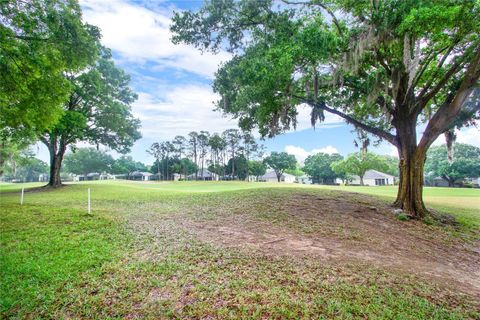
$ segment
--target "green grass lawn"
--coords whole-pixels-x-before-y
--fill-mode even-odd
[[[25,192],[25,205],[19,206],[20,184],[0,184],[0,278],[0,305],[2,318],[22,319],[27,318],[187,318],[196,319],[211,316],[224,319],[253,318],[337,318],[454,319],[475,318],[479,315],[468,300],[454,294],[442,293],[436,288],[407,275],[388,271],[367,265],[327,265],[315,260],[265,256],[252,252],[223,248],[197,240],[171,217],[186,215],[195,221],[204,221],[232,214],[250,206],[249,199],[257,197],[263,201],[277,201],[301,190],[317,194],[333,194],[338,190],[372,194],[388,200],[395,196],[395,187],[335,187],[233,182],[195,182],[149,183],[110,181],[106,182],[76,183],[57,190]],[[480,226],[480,190],[462,189],[426,188],[425,198],[428,205],[454,215],[467,226]],[[91,188],[93,215],[87,216],[86,188]],[[251,206],[252,217],[261,216],[261,206]],[[31,189],[39,184],[24,184]]]

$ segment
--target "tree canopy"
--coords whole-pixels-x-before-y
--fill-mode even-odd
[[[0,2],[0,123],[2,138],[8,137],[29,136],[36,134],[52,127],[62,115],[62,106],[68,99],[72,85],[64,75],[77,73],[96,60],[98,50],[95,39],[99,37],[99,30],[95,27],[82,22],[80,7],[76,1],[64,0],[41,1],[37,0],[25,1],[14,1],[8,0]]]
[[[128,152],[133,143],[141,136],[138,130],[140,126],[140,121],[132,116],[131,109],[131,103],[138,97],[129,87],[130,76],[115,66],[109,50],[101,47],[101,55],[94,64],[90,65],[88,69],[83,72],[66,76],[72,87],[68,101],[63,107],[63,114],[59,121],[50,129],[41,134],[38,138],[48,147],[51,158],[51,172],[49,185],[54,186],[61,184],[59,173],[64,154],[68,146],[80,141],[84,141],[94,145],[101,144],[119,152]]]
[[[308,156],[305,161],[303,169],[308,175],[312,177],[312,181],[315,183],[333,184],[335,179],[340,175],[332,170],[331,165],[333,162],[340,161],[344,158],[340,155],[336,154],[316,153],[318,154]]]
[[[174,13],[172,29],[174,42],[192,44],[202,50],[218,51],[222,47],[234,53],[234,57],[217,71],[213,87],[220,96],[217,106],[219,110],[236,118],[244,129],[258,128],[262,136],[272,136],[296,126],[297,107],[305,104],[311,107],[311,125],[325,119],[324,111],[335,114],[354,126],[389,142],[397,148],[400,160],[400,186],[395,204],[412,216],[421,217],[427,212],[422,200],[423,166],[428,148],[439,135],[451,129],[452,124],[477,88],[480,74],[480,3],[475,0],[460,1],[440,0],[415,1],[411,0],[351,1],[347,0],[319,1],[295,1],[283,0],[280,6],[272,1],[228,0],[206,1],[200,10]],[[417,139],[416,125],[425,123],[424,133]]]
[[[480,177],[480,148],[468,144],[456,143],[453,150],[454,152],[452,162],[448,158],[446,145],[435,146],[430,149],[427,155],[427,159],[425,169],[427,176],[434,178],[436,177],[440,177],[448,182],[449,186],[454,186],[455,181],[467,178],[476,178]]]
[[[111,168],[111,173],[116,174],[128,174],[134,171],[147,171],[147,169],[146,165],[140,162],[136,161],[135,162],[131,156],[122,155],[122,156],[115,160]]]
[[[355,175],[359,176],[360,180],[360,184],[363,185],[363,178],[366,172],[367,171],[372,169],[380,171],[385,171],[388,167],[387,162],[381,157],[372,153],[366,152],[368,153],[357,153],[351,154],[344,159],[331,164],[331,167],[334,172],[339,175],[350,176]]]
[[[111,155],[108,154],[103,151],[98,150],[94,148],[80,148],[71,153],[70,153],[65,156],[64,163],[65,171],[71,173],[79,175],[86,175],[90,173],[94,173],[111,172],[112,167],[114,160]]]
[[[271,152],[271,154],[262,161],[269,167],[275,171],[277,178],[279,182],[283,173],[288,169],[295,169],[297,161],[294,155],[291,155],[285,152]]]

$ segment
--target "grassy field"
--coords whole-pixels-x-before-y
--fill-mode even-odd
[[[323,238],[334,247],[337,242],[345,243],[344,252],[349,253],[371,245],[368,238],[376,229],[361,230],[350,224],[358,220],[366,227],[371,219],[363,219],[360,211],[354,219],[347,212],[343,221],[331,214],[320,219],[301,214],[308,211],[314,213],[323,208],[311,202],[326,199],[333,209],[338,202],[366,203],[362,210],[367,210],[371,204],[381,208],[381,203],[364,196],[346,194],[341,191],[372,194],[381,199],[391,199],[396,195],[393,187],[330,187],[229,182],[188,182],[166,183],[116,182],[75,183],[58,190],[25,192],[25,205],[19,206],[19,191],[22,185],[0,184],[0,238],[1,314],[3,318],[21,319],[26,318],[189,318],[194,319],[210,317],[224,319],[251,318],[337,318],[454,319],[475,318],[479,316],[475,293],[467,290],[463,294],[431,281],[420,274],[406,272],[401,266],[390,268],[365,260],[340,257],[330,258],[325,254],[313,254],[314,245],[304,248],[305,239]],[[427,205],[457,217],[462,224],[453,233],[449,228],[423,225],[419,222],[400,222],[391,215],[375,213],[372,217],[393,227],[406,229],[405,237],[420,248],[425,243],[425,252],[434,251],[441,245],[455,253],[458,235],[480,228],[480,190],[429,188],[424,192]],[[91,188],[93,215],[86,215],[86,188]],[[287,236],[279,240],[263,239],[280,233]],[[300,205],[290,210],[286,206],[297,201]],[[472,266],[478,257],[472,254]],[[375,245],[380,240],[373,236]],[[427,247],[433,241],[436,247]],[[35,188],[39,184],[26,184]]]

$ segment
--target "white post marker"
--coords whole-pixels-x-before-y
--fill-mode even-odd
[[[23,205],[24,199],[24,187],[22,187],[21,196],[20,204]]]
[[[92,213],[91,212],[91,208],[90,195],[90,188],[88,188],[88,214]]]

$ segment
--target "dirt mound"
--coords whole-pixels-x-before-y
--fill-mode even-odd
[[[424,278],[466,293],[480,297],[480,248],[478,244],[466,244],[457,239],[448,236],[435,227],[429,226],[417,221],[400,221],[395,218],[390,207],[369,197],[361,195],[344,194],[330,197],[307,194],[295,194],[290,197],[267,205],[261,204],[262,208],[253,205],[213,220],[192,219],[189,215],[176,215],[174,219],[198,238],[213,245],[255,250],[267,255],[290,255],[324,260],[329,263],[366,262],[373,265],[397,270]],[[263,212],[259,217],[258,212]]]

